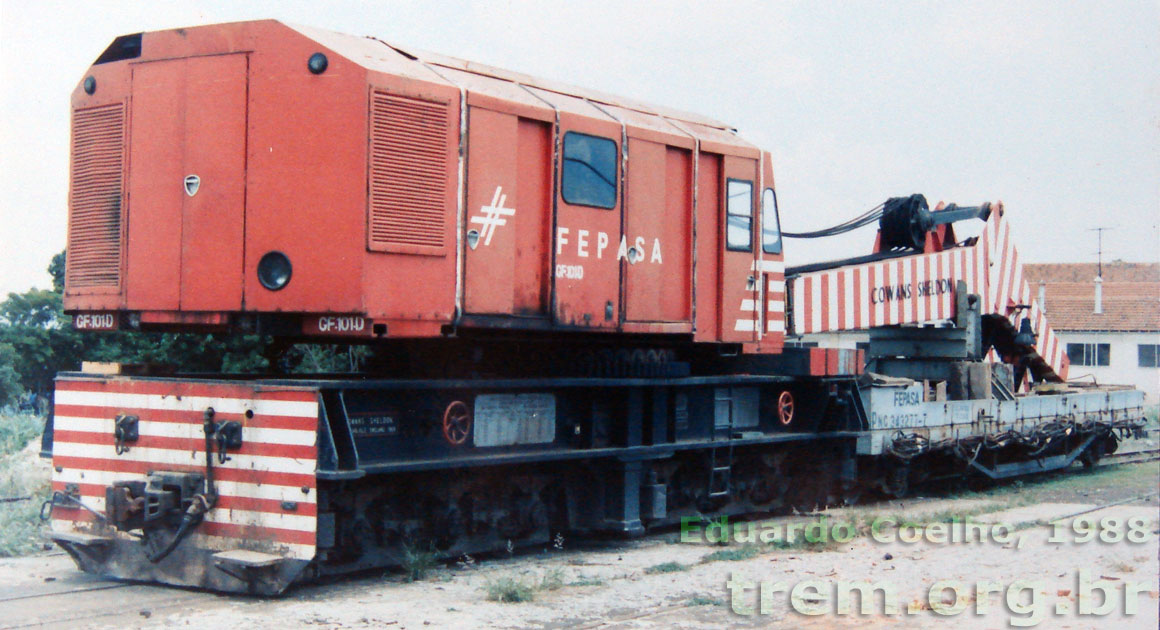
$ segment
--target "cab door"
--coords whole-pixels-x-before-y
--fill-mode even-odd
[[[205,311],[241,310],[242,290],[244,209],[245,202],[247,85],[248,59],[244,53],[150,62],[134,65],[131,134],[129,241],[130,304],[135,309]]]
[[[762,351],[778,351],[785,343],[786,294],[783,247],[771,159],[769,153],[763,153],[761,169],[760,220],[760,247],[759,258],[756,268],[760,275],[759,281],[761,318],[758,322],[759,339]]]
[[[468,154],[468,215],[465,238],[465,312],[469,314],[533,317],[546,316],[550,286],[548,277],[551,206],[552,131],[550,123],[478,107],[469,109]]]
[[[756,269],[757,260],[755,208],[758,195],[758,160],[724,155],[720,216],[723,231],[721,253],[721,341],[736,343],[749,343],[757,340],[758,325],[761,318],[760,306],[761,278]]]
[[[619,124],[570,115],[562,111],[560,115],[560,135],[561,141],[554,241],[554,321],[560,326],[596,329],[616,329],[620,324],[620,286],[623,267],[631,260],[639,260],[646,254],[622,236],[621,128]]]

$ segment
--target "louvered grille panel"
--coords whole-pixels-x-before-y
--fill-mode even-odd
[[[115,104],[75,111],[73,119],[72,140],[71,187],[67,254],[66,281],[69,289],[119,286],[121,257],[121,212],[123,188],[124,140],[124,104]]]
[[[393,95],[377,91],[372,94],[371,111],[371,138],[369,176],[369,245],[371,249],[434,253],[445,246],[445,199],[449,164],[447,148],[448,108],[446,104]]]

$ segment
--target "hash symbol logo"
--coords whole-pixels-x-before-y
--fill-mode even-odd
[[[482,224],[481,235],[484,245],[488,246],[496,227],[506,225],[506,217],[514,216],[516,209],[503,207],[506,200],[506,195],[502,194],[502,187],[497,186],[491,205],[481,207],[482,216],[471,217],[470,222],[474,224]]]

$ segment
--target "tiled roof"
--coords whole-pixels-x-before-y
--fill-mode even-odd
[[[1029,285],[1033,299],[1037,299],[1040,282],[1045,282],[1046,317],[1055,330],[1160,331],[1160,263],[1104,263],[1102,290],[1103,314],[1094,313],[1095,278],[1098,266],[1092,262],[1071,264],[1023,264],[1023,274]]]

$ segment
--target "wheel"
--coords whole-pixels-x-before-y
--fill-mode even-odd
[[[788,427],[792,425],[794,416],[794,399],[792,393],[787,390],[781,393],[778,398],[777,405],[778,418],[780,423],[783,427]]]
[[[470,411],[466,404],[460,401],[453,401],[446,409],[443,415],[442,426],[443,435],[450,444],[458,446],[466,442],[471,433],[472,425],[472,419]]]

